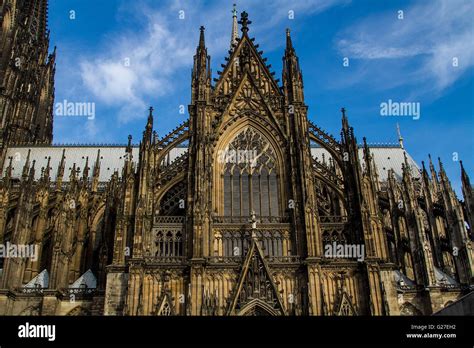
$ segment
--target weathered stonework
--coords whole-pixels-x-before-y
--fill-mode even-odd
[[[5,257],[0,265],[0,315],[409,315],[432,314],[472,290],[474,269],[472,243],[473,196],[469,178],[462,168],[464,202],[458,201],[440,161],[438,174],[430,159],[429,170],[420,170],[402,146],[372,147],[358,144],[343,108],[341,136],[338,140],[309,121],[304,97],[302,73],[288,30],[281,83],[275,80],[257,46],[248,35],[250,20],[245,12],[241,14],[241,37],[237,37],[237,18],[233,17],[232,45],[222,72],[213,84],[203,27],[194,59],[188,120],[160,140],[153,131],[152,108],[138,148],[130,141],[124,147],[49,147],[52,136],[52,112],[55,53],[45,63],[49,40],[46,34],[46,0],[6,1],[0,7],[3,51],[0,67],[5,88],[0,97],[0,114],[6,122],[1,130],[0,243],[38,244],[38,259]],[[21,18],[32,20],[33,12],[38,19],[36,46],[42,44],[41,57],[18,70],[12,69],[11,51],[33,49],[16,35],[22,31]],[[15,81],[36,65],[41,66],[42,83],[33,90],[48,95],[47,101],[23,95]],[[332,243],[364,245],[362,261],[353,256],[334,258],[324,254],[325,246]],[[248,151],[252,157],[221,157],[229,151]],[[380,166],[392,157],[392,169]],[[28,124],[26,128],[17,128],[20,122]]]

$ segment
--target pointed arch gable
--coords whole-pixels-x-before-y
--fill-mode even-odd
[[[224,68],[215,86],[215,93],[219,93],[223,88],[223,83],[230,73],[231,72],[231,68],[236,60],[240,57],[243,47],[246,46],[250,49],[250,55],[254,57],[271,86],[274,93],[278,95],[282,95],[278,85],[261,56],[257,50],[253,42],[245,34],[238,42],[237,46],[233,50],[229,58],[228,62]]]
[[[161,296],[161,298],[158,302],[156,308],[156,315],[159,316],[170,316],[175,315],[174,307],[173,304],[172,299],[168,291]]]
[[[253,119],[257,119],[273,130],[278,137],[285,138],[285,134],[280,122],[277,118],[276,114],[280,112],[280,107],[270,107],[268,98],[263,95],[251,74],[246,72],[240,81],[236,90],[229,96],[229,100],[226,104],[224,108],[217,117],[217,131],[221,136],[228,127],[241,118],[246,117]]]
[[[254,299],[251,301],[242,308],[237,314],[239,316],[253,316],[258,315],[277,316],[281,315],[281,314],[265,302],[259,299]]]
[[[356,311],[348,294],[344,291],[338,304],[334,311],[335,315],[340,316],[353,316],[357,315]]]
[[[257,308],[270,315],[287,315],[280,297],[278,290],[272,278],[270,269],[265,260],[261,249],[256,239],[252,236],[252,241],[243,265],[239,279],[233,292],[233,297],[227,310],[227,315],[244,315]],[[259,287],[257,292],[255,286],[263,284],[267,284],[263,288]],[[258,278],[258,284],[254,283],[256,278]],[[258,297],[254,297],[255,292],[258,293]]]
[[[274,146],[282,147],[286,147],[286,136],[280,127],[278,127],[276,123],[270,121],[270,119],[263,117],[257,112],[253,110],[247,109],[248,110],[243,110],[234,116],[224,121],[217,130],[217,135],[214,140],[213,147],[213,152],[220,147],[222,142],[230,141],[229,136],[232,137],[234,133],[238,132],[239,128],[245,127],[245,124],[252,126],[262,132],[272,141]]]
[[[216,161],[219,150],[223,150],[234,138],[246,128],[251,127],[263,135],[272,146],[278,154],[279,164],[284,164],[284,155],[282,147],[286,145],[282,142],[282,139],[275,134],[276,129],[269,129],[269,123],[263,124],[258,120],[253,119],[248,115],[244,115],[247,117],[242,117],[231,124],[229,124],[225,127],[214,145],[214,159]]]
[[[265,114],[271,122],[273,127],[277,130],[280,135],[284,136],[284,133],[279,122],[275,114],[279,110],[273,110],[268,103],[257,84],[253,76],[247,71],[245,71],[236,90],[232,95],[221,116],[221,119],[224,123],[231,119],[238,117],[237,111],[241,112],[242,111],[253,112],[253,117],[257,117],[265,120]],[[241,104],[248,107],[247,108],[237,107]]]

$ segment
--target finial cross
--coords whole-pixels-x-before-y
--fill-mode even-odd
[[[242,29],[241,29],[244,33],[248,31],[248,25],[252,23],[252,22],[248,20],[248,13],[245,11],[244,10],[241,14],[241,19],[238,23],[242,25]]]

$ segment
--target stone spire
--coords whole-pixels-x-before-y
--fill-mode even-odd
[[[192,73],[192,102],[199,100],[205,100],[209,94],[210,86],[211,75],[210,64],[210,57],[207,53],[207,49],[205,45],[205,29],[202,25],[200,28],[200,36],[199,41],[194,58],[194,63]]]
[[[300,103],[304,103],[304,99],[303,82],[302,72],[299,65],[299,60],[297,56],[291,39],[290,31],[288,28],[286,31],[286,43],[285,54],[283,58],[283,68],[282,77],[285,96],[287,98],[288,102],[292,104],[300,102]]]
[[[49,182],[50,178],[50,173],[51,169],[50,164],[51,166],[51,158],[52,157],[48,156],[47,163],[44,169],[43,175],[43,179],[45,182]]]
[[[95,192],[97,191],[99,183],[100,169],[100,162],[101,158],[100,153],[100,148],[97,153],[97,155],[95,163],[93,170],[92,181],[92,191]]]
[[[428,154],[429,160],[429,164],[430,172],[432,183],[433,190],[435,194],[438,194],[439,190],[439,185],[438,176],[436,172],[435,168],[433,164],[432,159],[430,154]]]
[[[31,149],[29,149],[28,152],[26,160],[23,168],[22,177],[23,181],[24,179],[25,181],[28,176],[28,174],[30,166],[30,159]]]
[[[290,53],[294,53],[294,50],[291,37],[290,30],[288,27],[286,30],[286,52]]]
[[[63,179],[65,167],[65,149],[63,149],[63,150],[60,162],[58,166],[56,178],[56,190],[61,190],[61,187]]]
[[[143,138],[142,143],[146,146],[150,145],[152,141],[153,125],[153,107],[150,106],[149,109],[149,115],[147,121],[147,123],[145,129],[143,133]]]
[[[83,169],[83,173],[82,180],[85,184],[86,183],[88,182],[89,174],[89,158],[90,157],[86,156],[86,161],[85,165]]]
[[[399,144],[402,149],[404,149],[403,138],[401,134],[400,127],[398,123],[397,124],[397,131]]]
[[[237,44],[238,34],[238,24],[237,15],[236,4],[233,4],[233,8],[232,12],[233,16],[232,23],[232,29],[231,36],[230,49],[233,50],[233,46]]]
[[[462,180],[462,184],[468,188],[468,189],[471,188],[471,185],[469,177],[463,165],[463,163],[464,162],[460,161],[461,173]]]
[[[205,28],[206,27],[202,26],[200,28],[200,35],[198,47],[198,51],[200,49],[205,49],[205,38],[204,31],[205,33]]]

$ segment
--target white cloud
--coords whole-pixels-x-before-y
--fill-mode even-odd
[[[139,79],[135,71],[125,66],[120,61],[104,60],[98,60],[91,63],[86,61],[81,62],[81,66],[82,78],[85,84],[98,99],[109,104],[125,102],[134,102],[135,96],[133,90]]]
[[[125,122],[136,117],[141,117],[150,99],[166,95],[173,91],[173,73],[192,61],[193,50],[190,42],[171,29],[168,24],[157,14],[148,24],[145,31],[136,33],[131,32],[117,33],[116,38],[96,57],[92,58],[88,57],[81,60],[80,65],[81,75],[84,86],[95,98],[98,102],[102,102],[110,106],[119,108],[119,122]]]
[[[408,83],[424,83],[430,86],[424,91],[440,92],[452,84],[474,65],[474,53],[472,20],[474,16],[474,3],[470,0],[438,0],[427,2],[422,2],[407,9],[401,8],[404,12],[404,19],[398,19],[398,14],[396,10],[388,13],[374,15],[345,30],[337,42],[338,49],[345,56],[366,61],[404,59],[411,63],[403,65],[404,70],[398,77],[400,81],[404,80]],[[453,67],[453,58],[457,58],[459,65]],[[397,74],[391,72],[393,79],[397,80]],[[391,62],[387,62],[384,67],[386,70]],[[397,84],[396,81],[390,81],[390,85]],[[362,74],[361,78],[367,77]]]

